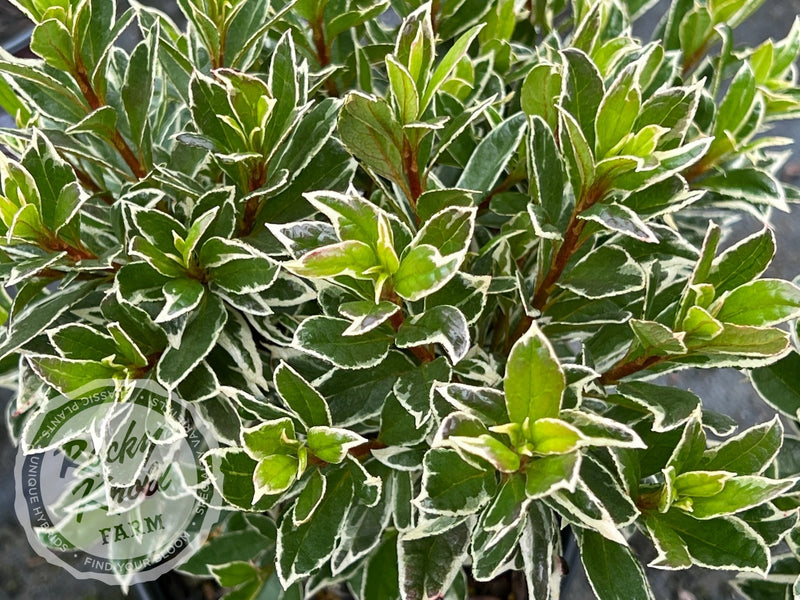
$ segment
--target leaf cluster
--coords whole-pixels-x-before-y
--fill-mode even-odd
[[[110,381],[110,397],[124,403],[128,383],[149,378],[192,404],[222,445],[203,455],[205,484],[229,512],[216,533],[182,568],[231,588],[225,598],[306,598],[329,585],[345,583],[356,598],[465,599],[466,571],[482,582],[511,569],[524,572],[531,599],[559,597],[561,529],[570,527],[597,598],[653,598],[643,567],[626,540],[638,529],[657,552],[651,567],[680,570],[693,565],[746,572],[739,589],[754,598],[785,597],[798,590],[798,412],[800,408],[800,286],[764,275],[776,253],[770,218],[800,198],[800,190],[778,180],[786,139],[767,134],[777,121],[800,115],[796,62],[800,49],[800,20],[785,37],[752,48],[736,45],[736,30],[764,0],[674,0],[650,43],[632,36],[631,22],[654,5],[651,0],[177,0],[188,26],[182,30],[163,13],[136,3],[121,16],[107,0],[12,0],[34,23],[31,60],[0,53],[0,103],[17,118],[17,128],[0,130],[0,317],[0,369],[18,394],[7,415],[11,432],[32,450],[66,441],[46,436],[41,419],[59,398],[97,380]],[[658,376],[686,369],[739,368],[782,417],[738,432],[735,420],[704,408],[701,398]],[[764,227],[732,244],[726,234],[744,212]],[[117,41],[128,27],[137,30],[139,42],[126,50]],[[793,553],[772,555],[784,539]]]

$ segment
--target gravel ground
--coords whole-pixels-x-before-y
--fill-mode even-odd
[[[0,560],[0,600],[48,600],[59,598],[74,600],[116,600],[123,597],[119,590],[94,581],[80,581],[38,557],[30,548],[13,511],[13,469],[15,452],[3,431],[0,435]],[[733,370],[724,370],[719,372],[691,372],[670,376],[670,384],[689,388],[702,397],[708,407],[733,417],[743,425],[750,425],[770,419],[773,412],[762,403],[740,373]],[[732,600],[738,597],[728,584],[729,576],[723,573],[694,568],[683,572],[670,572],[647,569],[658,600]],[[736,34],[736,43],[756,44],[769,37],[780,38],[787,33],[796,15],[800,14],[800,0],[767,0],[762,8]],[[792,279],[800,273],[799,247],[800,233],[800,209],[791,214],[775,216],[774,226],[778,242],[778,253],[770,272],[771,276]],[[780,134],[793,138],[795,156],[786,163],[784,178],[800,185],[800,121],[781,124]],[[564,600],[588,600],[592,595],[579,564],[574,570],[563,596]],[[664,8],[657,7],[638,24],[637,33],[647,38]],[[0,33],[19,26],[9,21],[7,0],[0,0]],[[743,236],[760,228],[755,222],[744,222],[731,235],[731,239]],[[635,539],[634,544],[643,559],[648,560],[647,544]],[[7,126],[9,122],[6,116],[0,115],[0,124]],[[0,406],[5,404],[6,399],[0,399]]]

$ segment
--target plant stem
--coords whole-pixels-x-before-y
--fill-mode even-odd
[[[572,214],[562,243],[558,251],[555,255],[545,276],[537,285],[532,302],[532,307],[541,312],[549,303],[550,298],[570,259],[585,241],[581,237],[587,222],[578,218],[581,212],[588,209],[604,196],[606,189],[604,182],[598,180],[586,192],[582,194]],[[523,315],[506,343],[506,351],[510,350],[513,345],[528,329],[534,320],[526,314]]]
[[[571,257],[583,244],[581,237],[586,224],[585,220],[579,219],[579,215],[602,199],[607,189],[604,181],[600,180],[594,182],[589,188],[582,193],[570,218],[561,246],[552,261],[549,269],[543,280],[537,284],[537,288],[532,301],[532,306],[541,311],[548,301],[558,281],[562,275]]]
[[[434,36],[437,32],[439,23],[438,21],[438,17],[440,10],[440,4],[441,0],[432,0],[431,5],[431,26]]]
[[[545,306],[557,283],[564,271],[569,260],[580,245],[580,238],[585,226],[585,221],[578,219],[575,215],[570,221],[561,246],[553,259],[551,266],[543,280],[538,285],[532,301],[532,306],[540,311]]]
[[[330,48],[325,39],[323,19],[321,14],[310,23],[318,62],[323,69],[331,64],[330,55]],[[334,80],[327,76],[324,83],[326,90],[331,97],[340,97],[340,92]]]
[[[262,207],[262,204],[258,197],[252,197],[246,202],[240,226],[240,236],[244,237],[252,232],[257,217]],[[265,185],[268,175],[267,166],[262,162],[258,162],[250,174],[248,179],[247,186],[250,192],[257,190]]]
[[[631,361],[627,361],[623,359],[610,369],[601,375],[600,383],[604,385],[611,385],[615,384],[621,379],[665,361],[667,359],[662,356],[643,356]]]
[[[404,170],[410,186],[411,200],[415,206],[416,202],[423,192],[423,186],[417,162],[417,153],[415,148],[412,148],[407,138],[404,138],[403,145],[403,156]]]
[[[690,57],[685,57],[682,63],[682,74],[684,77],[695,68],[706,54],[708,50],[711,39],[711,35],[708,35],[703,42]]]
[[[348,453],[350,456],[356,459],[361,459],[369,456],[372,450],[382,449],[387,447],[387,444],[377,439],[373,439],[350,449]],[[313,455],[309,454],[307,462],[309,466],[327,466],[329,463]]]
[[[394,291],[390,290],[382,295],[382,299],[392,302],[400,306],[400,310],[396,312],[389,318],[389,322],[396,333],[405,320],[402,305],[402,301]],[[435,356],[429,349],[424,346],[415,346],[408,348],[421,363],[425,364],[435,360]]]
[[[136,178],[141,180],[147,175],[147,171],[143,166],[120,133],[118,129],[114,128],[110,138],[110,142],[120,155]],[[105,101],[97,95],[92,85],[82,61],[78,61],[76,65],[75,78],[84,97],[88,103],[92,111],[96,110],[106,105]]]
[[[417,149],[412,147],[405,135],[403,141],[403,155],[402,153],[403,166],[408,185],[409,200],[418,224],[421,222],[416,214],[416,209],[417,201],[424,191],[424,185],[420,175],[417,157]]]

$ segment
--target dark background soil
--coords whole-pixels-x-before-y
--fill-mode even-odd
[[[14,489],[13,472],[16,452],[3,429],[0,433],[0,600],[116,600],[124,598],[120,590],[92,580],[76,580],[71,575],[39,558],[30,547],[14,512]],[[774,413],[757,398],[744,376],[735,370],[728,369],[717,372],[699,371],[672,376],[670,384],[690,388],[701,397],[709,408],[729,415],[745,426],[769,420]],[[647,570],[658,600],[731,600],[739,598],[728,584],[731,575],[697,568],[684,571]],[[736,32],[736,44],[757,44],[769,37],[779,39],[786,35],[800,9],[800,0],[767,0],[755,15]],[[793,280],[800,272],[800,208],[790,215],[776,214],[774,225],[778,242],[778,253],[769,275]],[[187,587],[174,577],[166,576],[162,583],[167,595],[159,595],[153,588],[133,590],[144,600],[203,598],[209,590],[195,586]],[[8,0],[0,0],[0,45],[24,36],[30,26],[25,19],[20,19]],[[789,181],[800,185],[800,122],[783,122],[777,134],[794,138],[794,156],[785,166],[783,176]],[[563,600],[588,600],[593,597],[579,564],[574,567],[562,596]],[[518,582],[509,580],[480,590],[474,600],[523,599],[512,593]],[[647,39],[664,10],[664,1],[637,24],[636,33]],[[761,228],[756,222],[745,221],[731,234],[728,243]],[[149,0],[143,4],[162,5],[171,13],[176,13],[174,1]],[[646,545],[633,541],[645,562],[652,556]],[[0,115],[0,126],[11,125],[7,115]],[[0,408],[8,401],[8,396],[0,396]]]

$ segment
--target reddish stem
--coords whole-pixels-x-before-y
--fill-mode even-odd
[[[147,172],[122,136],[116,127],[112,133],[110,141],[137,179],[143,179],[147,174]],[[84,97],[92,110],[96,110],[105,105],[105,101],[97,95],[89,79],[82,61],[78,61],[76,65],[75,78]]]

